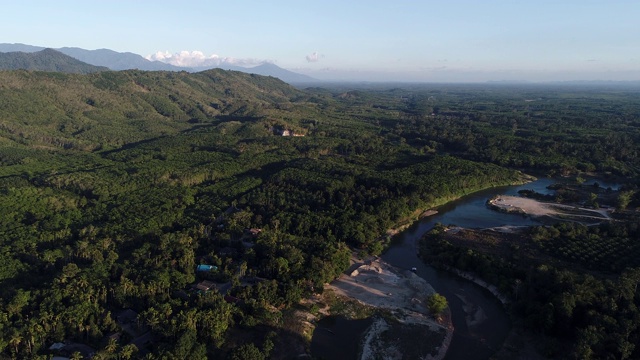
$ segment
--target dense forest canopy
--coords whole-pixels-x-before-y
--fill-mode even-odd
[[[639,168],[640,106],[637,89],[607,88],[434,85],[387,89],[296,89],[274,78],[217,70],[194,74],[138,71],[105,72],[83,75],[20,71],[0,71],[0,352],[13,358],[47,358],[51,344],[68,341],[90,346],[100,358],[178,358],[287,356],[283,321],[289,308],[346,269],[352,250],[365,254],[379,254],[387,244],[386,230],[413,219],[417,213],[479,189],[523,181],[521,170],[564,175],[592,172],[626,177],[632,190]],[[123,331],[123,312],[134,311],[137,330]],[[191,287],[205,279],[218,284],[219,290],[194,292]],[[216,272],[195,272],[198,264],[215,265]],[[142,342],[142,333],[153,337]]]
[[[432,264],[439,267],[452,267],[475,274],[498,286],[503,294],[508,294],[513,303],[510,307],[517,324],[531,333],[542,354],[552,358],[595,359],[608,358],[637,359],[640,355],[638,344],[640,340],[640,293],[638,289],[640,278],[638,231],[639,218],[626,222],[619,221],[590,227],[574,223],[559,223],[552,226],[534,226],[522,234],[500,235],[481,233],[482,241],[464,239],[467,235],[447,237],[444,226],[438,226],[425,235],[421,242],[421,254]]]

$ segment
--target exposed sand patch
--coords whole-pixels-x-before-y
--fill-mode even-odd
[[[374,259],[366,262],[356,263],[352,266],[349,275],[344,274],[330,284],[325,286],[326,290],[331,290],[337,295],[354,299],[363,304],[388,310],[391,318],[378,318],[370,327],[364,337],[361,355],[361,359],[402,359],[406,350],[399,339],[389,340],[389,332],[402,332],[411,329],[435,340],[435,344],[428,350],[422,349],[418,351],[426,357],[434,359],[441,358],[445,355],[453,329],[447,321],[439,323],[430,315],[426,305],[427,297],[435,293],[431,285],[411,271],[396,268],[378,259]]]
[[[557,213],[549,204],[540,202],[536,200],[527,198],[513,196],[501,195],[489,200],[489,204],[506,212],[513,212],[527,214],[533,216],[546,216],[553,215]]]
[[[376,353],[374,350],[374,346],[376,341],[384,331],[388,330],[389,326],[384,320],[380,318],[375,321],[370,327],[364,339],[363,345],[363,349],[360,360],[364,360],[375,359]]]
[[[607,210],[603,209],[591,209],[582,207],[560,204],[543,202],[533,199],[522,197],[504,195],[500,195],[491,199],[487,202],[489,206],[497,210],[509,213],[516,213],[536,217],[547,217],[566,220],[572,220],[591,223],[596,222],[609,220],[611,219]]]
[[[503,225],[505,226],[501,226],[484,229],[485,230],[489,230],[504,233],[517,233],[523,230],[523,229],[527,229],[530,227],[528,226],[521,226],[507,225]]]
[[[344,274],[327,286],[328,289],[332,289],[336,294],[355,299],[364,304],[380,308],[386,308],[391,310],[400,308],[428,314],[425,302],[427,297],[436,292],[426,281],[410,271],[397,269],[379,260],[374,260],[367,264],[362,264],[348,275]]]

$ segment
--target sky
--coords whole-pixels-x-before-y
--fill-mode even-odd
[[[286,69],[324,80],[434,82],[611,80],[640,80],[640,0],[538,0],[532,1],[510,0],[391,0],[294,0],[253,0],[202,1],[126,0],[80,1],[22,0],[3,4],[0,19],[0,42],[52,47],[78,47],[91,50],[105,48],[121,52],[131,52],[153,59],[181,65],[225,61],[247,66],[270,62]]]

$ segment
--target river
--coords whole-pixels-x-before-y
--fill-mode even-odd
[[[452,319],[455,331],[446,359],[456,360],[461,359],[487,359],[501,347],[511,327],[509,318],[499,301],[486,290],[475,284],[450,273],[438,270],[422,262],[417,255],[417,244],[420,238],[437,223],[452,224],[468,228],[485,228],[506,225],[524,226],[540,224],[522,215],[510,214],[490,210],[485,204],[488,199],[498,194],[517,195],[518,190],[529,189],[542,193],[553,193],[545,187],[555,182],[551,179],[540,179],[534,182],[518,186],[497,187],[468,195],[438,208],[438,214],[422,219],[406,230],[396,236],[390,248],[381,256],[383,260],[396,267],[408,269],[416,267],[417,273],[432,285],[436,291],[447,298],[452,314]],[[354,337],[358,334],[343,323],[340,327],[332,328],[336,337]],[[313,356],[326,357],[321,347],[313,343],[317,340],[315,334],[312,343]],[[479,321],[468,326],[468,314],[463,307],[479,316]],[[343,359],[353,359],[357,356],[350,352]],[[334,354],[331,358],[336,359]]]

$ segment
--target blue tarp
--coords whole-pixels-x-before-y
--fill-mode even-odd
[[[218,269],[217,266],[200,264],[202,265],[198,265],[196,270],[202,272],[214,271]]]

